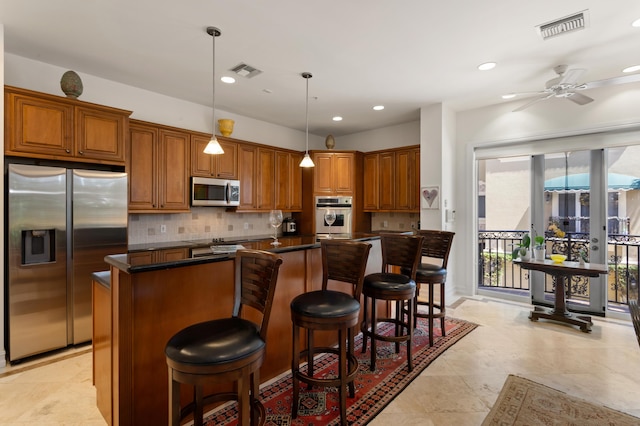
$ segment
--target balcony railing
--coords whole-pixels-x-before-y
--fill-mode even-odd
[[[478,284],[480,288],[491,288],[515,291],[529,290],[529,273],[512,262],[512,251],[528,231],[512,230],[483,230],[478,233],[479,249],[479,269]],[[608,234],[607,261],[609,269],[607,295],[609,304],[627,305],[629,300],[638,298],[638,261],[640,257],[640,235],[616,234]],[[547,233],[546,238],[547,254],[555,253],[566,254],[569,260],[577,261],[581,251],[589,258],[589,237],[588,233],[567,232],[564,238],[553,237],[553,233]],[[567,289],[567,298],[589,301],[589,278],[573,276]],[[545,292],[553,293],[556,281],[545,275]]]

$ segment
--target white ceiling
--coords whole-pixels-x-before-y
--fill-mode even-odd
[[[299,75],[306,70],[314,75],[309,81],[309,129],[312,134],[339,136],[419,119],[419,108],[441,102],[459,112],[501,102],[501,94],[542,90],[546,81],[556,76],[551,68],[559,64],[588,69],[581,79],[589,81],[619,76],[624,67],[640,64],[640,28],[631,27],[631,22],[640,17],[640,0],[539,0],[533,1],[481,0],[334,0],[312,1],[288,0],[1,0],[0,22],[4,23],[6,52],[89,74],[204,105],[212,105],[212,39],[204,29],[216,25],[223,33],[216,40],[216,77],[230,74],[229,69],[243,62],[264,71],[250,80],[239,76],[235,85],[216,83],[216,108],[296,129],[305,129],[305,80]],[[590,25],[585,29],[543,41],[535,26],[587,9]],[[480,72],[476,66],[489,60],[499,63],[495,70]],[[544,102],[565,102],[567,108],[591,108],[554,98]],[[345,117],[339,124],[330,119],[336,114]],[[371,110],[378,103],[386,107],[381,112]],[[542,101],[528,109],[544,108]],[[514,108],[525,101],[514,101]]]

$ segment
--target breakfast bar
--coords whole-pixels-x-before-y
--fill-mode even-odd
[[[101,297],[94,299],[95,322],[112,325],[108,340],[100,339],[102,354],[106,351],[112,355],[94,360],[94,381],[96,385],[99,409],[109,424],[118,425],[153,424],[167,424],[168,400],[167,367],[164,354],[164,347],[170,337],[178,331],[194,323],[231,316],[234,286],[234,252],[225,252],[210,243],[205,245],[192,244],[184,246],[152,248],[106,257],[111,276],[110,286],[101,286]],[[321,288],[322,272],[320,244],[315,235],[280,238],[281,245],[274,248],[270,239],[243,241],[232,246],[276,252],[284,258],[279,274],[267,338],[267,354],[261,370],[261,380],[266,381],[290,369],[292,346],[292,329],[289,308],[290,301],[299,294]],[[372,246],[366,273],[377,272],[381,269],[381,254],[379,236],[372,234],[353,234],[350,239],[370,242]],[[192,398],[191,390],[185,388],[182,396],[184,405]],[[328,335],[318,337],[319,342],[330,339]]]
[[[608,270],[607,265],[592,263],[566,262],[555,262],[551,260],[539,260],[531,259],[529,260],[519,260],[513,261],[524,269],[541,271],[556,278],[555,301],[553,309],[536,306],[529,316],[529,320],[536,321],[540,318],[552,320],[579,326],[582,332],[590,332],[592,326],[591,317],[586,315],[577,315],[567,311],[565,289],[569,277],[574,275],[592,277],[597,277],[602,274],[607,274]]]

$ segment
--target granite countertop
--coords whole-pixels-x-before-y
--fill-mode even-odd
[[[276,246],[272,245],[273,239],[269,237],[253,237],[249,239],[226,239],[222,241],[201,240],[191,241],[180,241],[157,244],[130,246],[128,253],[106,256],[105,261],[109,264],[128,273],[134,273],[193,265],[234,259],[236,249],[241,248],[263,250],[276,253],[281,253],[320,247],[320,240],[323,238],[316,235],[299,235],[297,236],[283,236],[278,238],[280,245]],[[364,241],[378,239],[380,234],[372,233],[355,233],[348,235],[334,235],[334,238]],[[162,254],[171,249],[171,255],[169,260]]]

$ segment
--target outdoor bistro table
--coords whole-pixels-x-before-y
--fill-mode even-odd
[[[536,306],[529,316],[529,320],[536,321],[540,318],[552,320],[579,326],[582,332],[590,332],[592,324],[590,316],[584,315],[577,315],[569,312],[566,307],[565,286],[568,281],[568,277],[575,275],[580,276],[597,277],[601,274],[607,274],[608,270],[607,265],[594,263],[564,262],[556,263],[551,260],[517,260],[513,262],[519,264],[523,269],[540,271],[550,275],[556,277],[555,302],[553,309]]]

